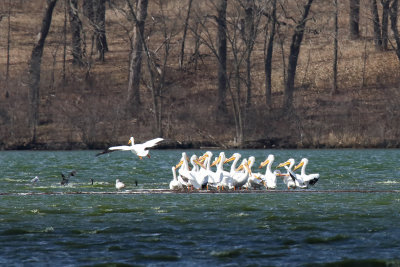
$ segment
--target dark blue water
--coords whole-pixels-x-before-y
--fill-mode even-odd
[[[400,190],[400,150],[242,150],[242,156],[256,156],[256,166],[272,152],[276,159],[275,166],[293,156],[298,163],[303,156],[309,158],[308,173],[319,172],[321,177],[314,188],[289,192],[280,180],[276,192],[256,193],[211,193],[207,194],[185,193],[145,193],[147,189],[167,189],[172,176],[170,167],[180,160],[181,150],[151,151],[151,159],[139,159],[130,153],[117,152],[95,158],[96,151],[41,152],[21,151],[0,152],[0,264],[4,266],[13,265],[72,265],[121,264],[159,266],[172,265],[184,266],[221,265],[290,266],[328,264],[370,266],[400,266],[400,260]],[[78,171],[67,186],[60,186],[61,172],[66,174],[73,170]],[[124,191],[116,194],[115,179],[120,179],[127,185]],[[41,181],[34,185],[29,182],[36,174]],[[206,151],[193,150],[186,153],[200,155]],[[236,151],[226,151],[227,156]],[[95,179],[92,186],[89,178]],[[212,151],[216,156],[220,151]]]

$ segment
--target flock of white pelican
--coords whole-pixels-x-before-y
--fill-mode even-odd
[[[303,158],[295,167],[295,160],[291,158],[277,166],[276,170],[272,171],[272,165],[275,159],[274,155],[270,154],[259,166],[260,169],[265,167],[265,173],[255,173],[251,170],[255,162],[255,156],[243,159],[238,167],[237,165],[241,157],[241,153],[234,153],[231,157],[227,158],[224,152],[220,152],[218,157],[216,157],[212,163],[212,151],[208,151],[200,157],[193,155],[189,159],[185,151],[182,153],[182,157],[177,165],[172,167],[172,172],[173,178],[169,184],[170,190],[190,189],[188,190],[199,189],[206,189],[215,188],[218,190],[224,189],[235,190],[243,188],[249,189],[260,189],[264,187],[267,189],[275,189],[277,185],[277,178],[280,177],[288,189],[303,188],[307,188],[317,182],[319,178],[319,174],[306,174],[306,167],[308,163],[308,158]],[[228,172],[224,169],[224,164],[233,161]],[[301,168],[300,175],[293,172]],[[279,168],[285,168],[286,172],[280,172]],[[213,171],[211,167],[217,168]]]
[[[260,169],[265,167],[265,173],[253,173],[252,168],[255,163],[255,157],[251,156],[242,160],[239,166],[236,166],[241,158],[241,153],[234,153],[231,157],[227,158],[224,152],[220,152],[218,157],[212,162],[212,151],[208,151],[199,157],[192,155],[190,159],[184,151],[178,165],[172,167],[173,178],[169,185],[171,190],[187,189],[191,190],[196,189],[213,188],[234,190],[243,188],[258,189],[264,187],[267,189],[275,189],[277,185],[277,177],[281,178],[288,189],[303,188],[307,188],[317,182],[319,178],[319,174],[306,174],[306,167],[308,163],[308,159],[304,158],[295,166],[295,160],[291,158],[277,166],[276,170],[272,171],[272,165],[275,159],[274,155],[270,154],[259,166]],[[165,139],[159,138],[152,139],[141,144],[135,144],[133,136],[131,137],[128,146],[118,146],[110,147],[96,155],[97,156],[116,151],[130,151],[135,154],[141,159],[146,156],[150,158],[149,149],[153,147]],[[126,186],[117,178],[115,187],[119,190]],[[228,172],[224,170],[224,164],[233,161]],[[278,168],[285,168],[286,172],[282,173]],[[300,175],[293,172],[301,168]],[[215,166],[215,170],[210,169]]]

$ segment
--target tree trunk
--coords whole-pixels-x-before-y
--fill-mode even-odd
[[[39,120],[40,89],[40,79],[41,63],[45,41],[51,24],[53,11],[56,4],[57,0],[47,0],[47,3],[43,17],[42,24],[40,31],[37,36],[32,52],[31,57],[29,64],[29,75],[30,97],[30,116],[29,120],[32,131],[32,143],[36,143],[36,132]]]
[[[104,62],[105,58],[104,56],[106,54],[104,53],[109,51],[106,36],[106,30],[105,25],[106,19],[105,14],[106,8],[105,6],[106,0],[98,0],[94,3],[96,3],[95,7],[96,35],[96,46],[99,56],[99,60]]]
[[[354,39],[358,39],[359,37],[359,21],[360,15],[359,17],[360,9],[360,0],[350,0],[350,19],[349,17],[350,23],[350,38]]]
[[[227,50],[226,27],[226,18],[227,0],[219,0],[217,4],[217,23],[218,27],[217,31],[218,37],[217,41],[218,57],[218,91],[217,116],[217,120],[221,119],[221,115],[225,115],[227,111],[226,102],[226,98],[227,74],[226,70]]]
[[[181,44],[181,48],[179,60],[179,67],[181,70],[183,66],[184,56],[185,43],[187,32],[190,16],[191,8],[193,0],[188,0],[188,6],[187,15],[185,21],[183,35]]]
[[[69,0],[69,15],[71,31],[72,39],[72,55],[73,59],[72,63],[77,65],[81,65],[83,64],[82,57],[81,41],[82,23],[78,14],[78,0]]]
[[[133,45],[132,49],[129,73],[128,90],[128,94],[127,98],[128,102],[128,111],[132,114],[136,111],[139,106],[141,102],[140,97],[140,79],[143,48],[143,40],[145,21],[147,13],[148,0],[138,0],[136,20],[134,28]]]
[[[337,93],[337,77],[338,49],[338,1],[336,0],[334,0],[334,6],[335,10],[334,17],[334,45],[333,52],[334,50],[333,61],[333,80],[332,89],[331,93],[332,95]]]
[[[105,4],[106,0],[84,0],[83,3],[84,15],[89,18],[91,24],[93,29],[93,39],[96,44],[96,49],[98,53],[99,60],[104,61],[104,54],[108,51],[108,47],[106,38],[105,23],[105,9],[106,11]]]
[[[371,0],[371,6],[373,18],[374,37],[374,41],[376,50],[380,50],[382,46],[382,40],[381,31],[380,22],[377,4],[376,0]]]
[[[244,120],[246,122],[247,112],[250,107],[252,94],[251,67],[251,56],[255,39],[254,16],[254,11],[253,4],[251,0],[247,0],[245,5],[245,27],[246,41],[245,39],[247,49],[246,54],[246,82],[247,92],[246,96]]]
[[[284,107],[291,110],[293,107],[293,99],[294,85],[296,73],[298,58],[303,37],[306,23],[307,19],[313,0],[308,0],[307,4],[304,6],[303,17],[296,26],[292,38],[288,63],[287,79],[285,87],[284,96],[285,102]]]
[[[390,8],[390,14],[391,26],[393,34],[396,44],[396,48],[395,48],[398,59],[400,62],[400,37],[397,25],[398,9],[398,0],[393,0],[392,4]]]
[[[384,50],[388,50],[388,34],[389,16],[389,5],[391,0],[381,0],[382,8],[382,28],[381,26],[382,34],[382,49]]]
[[[272,84],[272,62],[273,48],[275,35],[276,27],[276,4],[277,0],[273,0],[272,6],[272,10],[271,23],[272,21],[271,29],[267,46],[267,50],[265,60],[265,83],[266,89],[265,93],[266,97],[266,105],[269,109],[271,108]]]

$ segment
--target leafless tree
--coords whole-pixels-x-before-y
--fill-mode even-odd
[[[393,0],[391,5],[390,8],[390,15],[391,27],[395,41],[396,44],[395,49],[399,62],[400,60],[400,37],[398,28],[397,24],[398,16],[398,0]]]
[[[306,25],[306,24],[311,7],[313,0],[307,0],[303,7],[301,18],[296,24],[292,37],[292,41],[290,46],[290,50],[288,62],[287,77],[284,93],[284,107],[291,110],[293,107],[293,96],[295,79],[298,59]]]
[[[32,131],[32,143],[36,143],[37,133],[37,128],[39,121],[40,89],[40,77],[42,56],[46,38],[49,31],[52,19],[52,14],[55,6],[58,0],[47,0],[42,22],[41,28],[38,34],[34,45],[29,63],[29,75],[30,97],[30,116],[29,120]]]
[[[130,1],[131,0],[126,0],[130,8],[130,14],[133,18],[133,30],[134,34],[133,39],[133,45],[129,70],[128,92],[127,97],[127,109],[129,113],[133,114],[137,109],[141,103],[140,96],[140,86],[141,70],[142,58],[144,39],[144,32],[145,20],[147,16],[147,12],[148,0],[138,0],[136,11]]]
[[[82,33],[83,29],[82,22],[79,16],[78,5],[78,0],[68,0],[69,4],[68,6],[70,25],[71,32],[72,38],[72,55],[73,59],[72,63],[78,65],[82,65],[83,63],[83,54],[82,47],[81,45],[83,41],[82,38]]]
[[[331,94],[336,94],[338,89],[337,88],[337,75],[338,55],[338,11],[339,13],[338,5],[338,1],[334,0],[334,27],[333,54],[333,70],[332,75],[333,73],[333,78],[332,89]]]
[[[277,4],[277,0],[272,0],[271,9],[271,14],[265,13],[268,17],[267,22],[265,29],[264,55],[264,60],[265,82],[265,90],[266,104],[267,108],[271,108],[272,84],[272,60],[274,44],[276,29],[277,19],[276,14]]]
[[[105,20],[106,22],[105,14],[106,8],[105,3],[106,5],[106,0],[84,0],[83,2],[84,14],[88,17],[90,22],[93,29],[92,42],[92,48],[95,43],[96,45],[96,49],[98,53],[99,59],[100,61],[104,61],[105,52],[109,51],[108,50],[108,46],[106,37]]]
[[[181,44],[181,49],[179,59],[179,68],[182,69],[183,65],[185,50],[185,44],[186,38],[189,22],[192,5],[193,0],[188,0],[188,5],[186,18],[184,23],[184,27],[182,39]]]
[[[216,8],[217,8],[217,16],[215,17],[217,24],[217,51],[218,51],[216,55],[218,60],[218,88],[217,111],[217,121],[221,119],[221,115],[225,115],[227,111],[226,102],[227,78],[227,70],[226,66],[227,56],[226,18],[227,4],[227,0],[218,0]]]
[[[349,19],[350,23],[350,38],[355,39],[359,38],[359,30],[360,10],[360,0],[350,0],[350,15]]]
[[[393,0],[381,0],[380,2],[382,6],[382,18],[380,23],[380,21],[377,2],[376,0],[371,0],[371,9],[373,18],[374,32],[374,38],[375,46],[377,50],[387,50],[388,48],[388,42],[389,38],[388,33],[389,22],[390,2]]]

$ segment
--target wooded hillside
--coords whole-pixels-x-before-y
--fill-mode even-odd
[[[38,148],[50,149],[102,148],[108,145],[126,143],[132,135],[139,141],[161,136],[170,141],[163,146],[176,147],[220,146],[228,147],[400,147],[400,103],[399,74],[400,41],[398,30],[398,0],[303,0],[297,1],[275,0],[208,0],[204,1],[182,0],[5,0],[0,3],[0,149]]]

